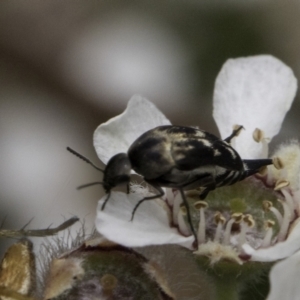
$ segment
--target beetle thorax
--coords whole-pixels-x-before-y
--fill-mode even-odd
[[[119,153],[112,157],[109,161],[105,169],[104,174],[103,182],[103,186],[106,192],[109,192],[112,188],[122,184],[126,184],[130,182],[131,165],[130,161],[126,153]]]

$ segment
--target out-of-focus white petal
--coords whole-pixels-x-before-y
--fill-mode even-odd
[[[118,153],[124,152],[126,153],[131,144],[142,134],[147,131],[158,126],[171,124],[169,120],[156,108],[156,106],[146,99],[138,95],[134,95],[129,101],[126,110],[121,114],[113,118],[102,124],[95,130],[93,139],[95,148],[98,156],[102,162],[106,164],[111,157]]]
[[[267,300],[280,300],[284,299],[293,300],[299,300],[300,292],[299,277],[300,279],[300,252],[297,253],[290,257],[276,264],[272,269],[270,273],[271,288]]]
[[[236,139],[236,149],[243,158],[257,158],[261,156],[262,150],[261,146],[254,142],[252,136],[253,131],[258,128],[264,131],[267,138],[271,138],[279,132],[283,120],[287,111],[289,110],[296,93],[297,87],[297,81],[291,69],[274,57],[267,55],[262,55],[245,58],[231,59],[225,63],[217,77],[214,92],[214,105],[213,115],[223,139],[229,136],[232,130],[234,124],[242,125],[246,128]]]
[[[193,236],[187,237],[180,235],[176,229],[170,227],[167,213],[163,207],[155,200],[146,201],[140,205],[135,214],[133,221],[130,221],[132,212],[137,202],[143,198],[143,194],[136,193],[128,194],[117,192],[112,192],[111,196],[103,212],[101,211],[101,207],[106,196],[101,199],[98,204],[96,222],[96,230],[108,239],[119,244],[129,247],[135,247],[151,245],[170,244],[178,244],[188,248],[191,248],[194,239]]]
[[[285,241],[276,243],[275,245],[268,248],[261,249],[255,250],[250,245],[246,244],[243,245],[243,249],[245,253],[251,256],[251,261],[260,261],[265,262],[274,261],[288,257],[292,255],[300,249],[300,219],[296,220],[296,224],[289,235]]]

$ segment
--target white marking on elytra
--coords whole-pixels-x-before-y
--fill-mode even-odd
[[[204,146],[211,147],[212,145],[212,144],[209,140],[205,139],[202,139],[198,141],[204,145]]]
[[[197,137],[201,137],[202,138],[206,136],[206,134],[204,132],[200,131],[196,131],[195,137],[196,136]]]
[[[214,149],[214,156],[220,156],[221,154],[221,153],[218,149]]]

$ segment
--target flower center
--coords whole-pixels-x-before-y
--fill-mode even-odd
[[[286,239],[291,224],[297,215],[297,202],[293,197],[289,188],[289,182],[283,179],[272,183],[268,172],[264,175],[258,175],[230,186],[219,188],[209,194],[205,201],[199,201],[200,191],[196,190],[185,192],[189,204],[191,213],[193,226],[197,232],[198,244],[198,250],[208,245],[213,243],[215,248],[217,243],[218,244],[228,248],[229,246],[240,258],[244,255],[242,246],[246,243],[256,249],[269,247]],[[186,216],[186,209],[182,204],[182,200],[180,194],[175,190],[167,192],[167,196],[169,203],[170,195],[173,195],[172,208],[174,225],[178,226],[179,231],[184,235],[190,235],[191,231]]]

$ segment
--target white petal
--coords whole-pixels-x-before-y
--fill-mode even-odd
[[[271,289],[269,294],[267,300],[280,300],[284,299],[293,300],[299,300],[300,290],[299,280],[300,276],[300,252],[297,253],[290,257],[276,264],[272,269],[270,273]]]
[[[261,261],[265,262],[270,261],[274,261],[288,257],[292,255],[300,249],[300,224],[299,219],[295,221],[298,222],[292,230],[287,239],[283,242],[276,243],[275,245],[268,248],[255,250],[247,244],[243,244],[243,249],[245,253],[251,256],[251,261]]]
[[[161,125],[171,125],[170,121],[156,108],[156,106],[146,99],[138,95],[134,95],[129,101],[126,110],[121,114],[100,125],[94,132],[94,146],[98,156],[102,162],[106,164],[111,157],[118,153],[124,152],[126,153],[131,144],[143,133],[151,129]]]
[[[274,57],[266,55],[245,58],[231,59],[225,63],[217,77],[214,92],[214,105],[213,115],[223,139],[229,136],[232,130],[232,126],[236,124],[244,126],[246,130],[242,131],[240,135],[236,138],[236,149],[240,154],[242,158],[256,158],[261,156],[261,146],[254,142],[252,138],[252,134],[255,128],[259,128],[265,132],[265,137],[271,138],[278,133],[286,113],[289,110],[296,93],[297,87],[297,81],[291,69]]]
[[[136,212],[133,221],[130,221],[132,212],[137,202],[143,198],[143,194],[127,194],[119,192],[112,192],[111,196],[103,212],[101,209],[102,204],[106,196],[101,199],[98,204],[96,222],[96,230],[108,239],[119,244],[129,247],[135,247],[151,245],[170,244],[178,244],[188,248],[190,248],[194,239],[193,236],[187,237],[180,235],[176,229],[169,226],[169,221],[167,213],[161,205],[154,200],[143,202]]]

